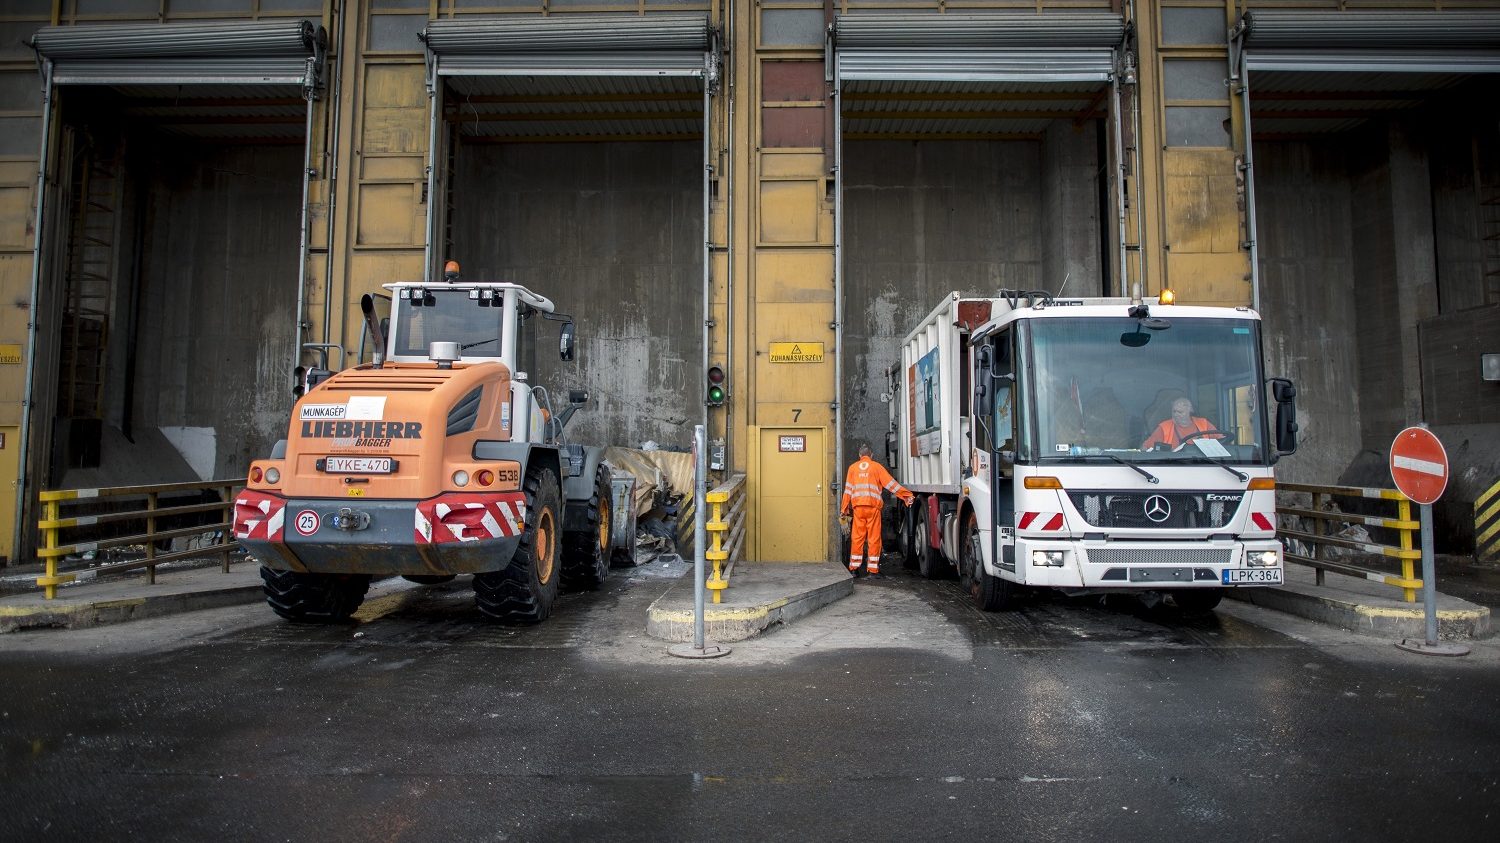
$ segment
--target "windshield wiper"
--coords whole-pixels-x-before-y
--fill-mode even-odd
[[[1207,462],[1219,466],[1232,474],[1241,482],[1248,482],[1249,476],[1237,470],[1226,463],[1205,454],[1200,457],[1190,458],[1183,460],[1184,462],[1197,463]]]
[[[497,341],[498,337],[490,338],[465,344],[460,347],[461,352],[478,346]]]
[[[1062,457],[1057,458],[1063,461],[1083,461],[1101,457],[1112,460],[1131,469],[1140,474],[1153,484],[1159,484],[1159,478],[1133,462],[1124,459],[1114,454],[1106,453],[1085,455]]]

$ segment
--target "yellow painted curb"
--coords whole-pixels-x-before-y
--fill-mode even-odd
[[[746,608],[725,608],[705,606],[704,618],[705,622],[724,621],[743,621],[754,620],[766,617],[772,611],[788,604],[790,599],[782,599],[772,603]],[[670,623],[683,622],[691,623],[695,619],[693,610],[659,610],[653,608],[650,612],[651,619],[658,622]]]
[[[1421,619],[1425,619],[1425,613],[1421,608],[1402,609],[1361,605],[1355,605],[1354,610],[1357,614],[1368,617],[1379,617]],[[1438,610],[1436,614],[1439,620],[1475,620],[1485,616],[1486,612],[1482,610]]]

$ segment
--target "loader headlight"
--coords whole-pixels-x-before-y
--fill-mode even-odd
[[[1061,567],[1064,565],[1065,551],[1055,551],[1034,550],[1032,553],[1032,565],[1039,567]]]
[[[274,467],[270,467],[265,470],[264,476],[265,480],[268,484],[275,485],[279,483],[280,479],[280,473],[278,469]]]
[[[469,483],[470,477],[469,473],[464,470],[458,470],[453,473],[452,478],[453,484],[459,487],[464,487]]]
[[[1247,567],[1275,567],[1278,562],[1278,555],[1276,551],[1261,551],[1248,553]]]

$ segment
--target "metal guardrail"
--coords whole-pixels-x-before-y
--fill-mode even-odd
[[[747,501],[745,475],[737,473],[708,492],[705,499],[710,511],[705,527],[709,534],[710,543],[704,557],[713,564],[713,574],[704,584],[712,592],[714,604],[720,604],[723,590],[727,588],[737,555],[743,546],[747,526],[746,505]]]
[[[1312,548],[1312,556],[1286,551],[1284,560],[1315,567],[1317,585],[1324,585],[1324,571],[1329,570],[1401,588],[1406,602],[1416,602],[1416,593],[1424,584],[1416,575],[1415,563],[1422,558],[1420,549],[1414,549],[1414,537],[1421,527],[1420,521],[1413,518],[1411,501],[1398,490],[1391,489],[1287,483],[1277,482],[1278,492],[1305,493],[1312,496],[1312,509],[1277,505],[1278,538],[1296,540]],[[1339,511],[1324,511],[1324,503],[1337,497],[1389,501],[1395,504],[1396,517],[1367,516]],[[1327,558],[1329,548],[1341,548],[1400,560],[1401,569],[1399,576]],[[1398,545],[1387,545],[1341,537],[1332,527],[1337,524],[1366,526],[1397,530],[1399,534]],[[1301,519],[1298,526],[1310,523],[1311,531],[1282,528],[1284,519]]]
[[[148,573],[148,583],[155,584],[155,567],[162,563],[217,553],[221,558],[221,570],[229,572],[229,553],[240,545],[232,534],[232,512],[236,490],[244,485],[244,479],[89,489],[41,491],[38,498],[43,507],[43,517],[38,523],[44,544],[37,552],[47,569],[35,582],[46,591],[46,599],[55,599],[57,586],[77,579],[73,574],[58,574],[57,562],[66,556],[117,547],[144,544],[146,557],[101,565],[91,569],[98,576],[145,568]],[[60,536],[64,530],[105,524],[144,522],[143,533],[64,545]],[[96,501],[106,498],[144,498],[144,508],[63,518],[63,506]],[[206,533],[215,533],[215,544],[161,554],[157,553],[156,541]],[[214,511],[221,512],[220,522],[158,530],[159,519]],[[220,501],[162,507],[158,503],[164,494],[219,491]]]

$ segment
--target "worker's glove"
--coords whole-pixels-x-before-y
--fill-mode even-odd
[[[904,505],[909,508],[914,505],[915,501],[915,496],[903,500]]]
[[[839,521],[841,532],[846,533],[850,531],[852,524],[852,515],[843,512],[840,516]]]

